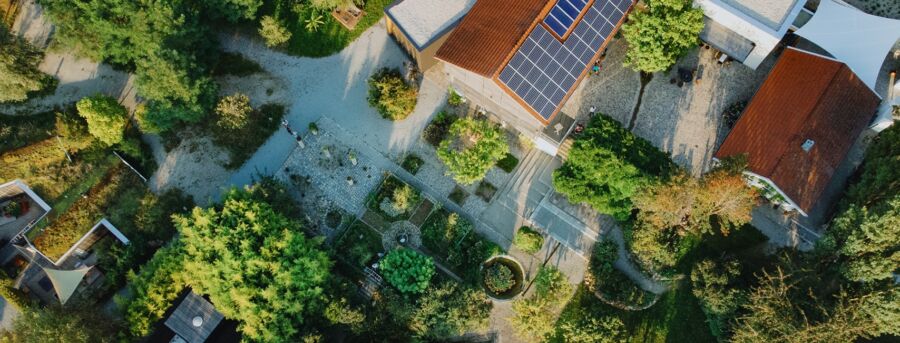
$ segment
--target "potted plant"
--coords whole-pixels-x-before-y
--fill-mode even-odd
[[[3,208],[4,216],[16,218],[23,214],[23,209],[21,204],[17,201],[11,201]]]

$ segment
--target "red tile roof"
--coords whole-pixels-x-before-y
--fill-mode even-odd
[[[833,174],[845,157],[846,153],[873,116],[880,101],[879,97],[843,63],[789,47],[783,54],[747,107],[739,121],[716,153],[717,159],[742,154],[748,154],[749,170],[758,175],[768,178],[804,211],[808,213],[830,181]],[[808,153],[801,147],[807,139],[815,142]]]
[[[503,65],[508,56],[512,53],[544,8],[553,3],[546,0],[478,0],[469,12],[437,52],[436,57],[440,59],[489,78],[493,76]]]

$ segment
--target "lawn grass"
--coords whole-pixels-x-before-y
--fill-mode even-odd
[[[292,33],[292,37],[285,48],[286,52],[292,55],[308,57],[325,57],[341,51],[364,32],[379,21],[384,14],[384,8],[395,0],[368,0],[363,8],[366,13],[357,24],[354,30],[348,30],[337,21],[330,13],[319,12],[324,22],[315,33],[306,29],[304,21],[308,19],[314,10],[307,5],[299,15],[285,13],[294,20],[286,20],[287,26]],[[287,8],[282,12],[290,12]]]
[[[628,342],[641,343],[659,342],[676,343],[692,343],[715,342],[715,338],[711,335],[707,326],[704,315],[696,299],[691,293],[689,282],[683,282],[662,296],[656,304],[650,308],[642,311],[629,311],[621,310],[606,304],[595,297],[584,285],[580,286],[576,294],[565,308],[557,324],[557,328],[568,320],[574,320],[573,316],[587,313],[595,317],[612,316],[617,317],[625,323],[627,331]],[[556,336],[548,341],[552,342],[563,342],[561,337]]]

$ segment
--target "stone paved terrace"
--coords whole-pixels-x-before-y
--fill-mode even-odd
[[[679,61],[672,71],[656,73],[646,86],[637,114],[633,117],[640,87],[640,77],[638,73],[622,65],[626,47],[623,39],[619,39],[611,43],[599,75],[586,78],[563,108],[566,113],[577,113],[583,118],[590,106],[596,106],[598,112],[611,116],[627,127],[633,121],[632,131],[639,136],[648,140],[659,148],[671,154],[675,162],[697,175],[709,168],[714,152],[727,135],[727,131],[721,124],[721,115],[725,108],[736,102],[749,100],[763,81],[777,58],[777,52],[769,57],[756,71],[737,63],[719,66],[714,59],[712,49],[695,49]],[[680,87],[670,82],[679,68],[697,69],[701,75],[701,81]]]

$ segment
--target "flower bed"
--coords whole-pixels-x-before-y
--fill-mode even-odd
[[[487,259],[494,255],[501,253],[502,249],[497,245],[485,239],[474,231],[474,224],[456,214],[442,209],[433,212],[422,226],[422,241],[424,246],[456,274],[473,284],[477,282],[479,266]]]

